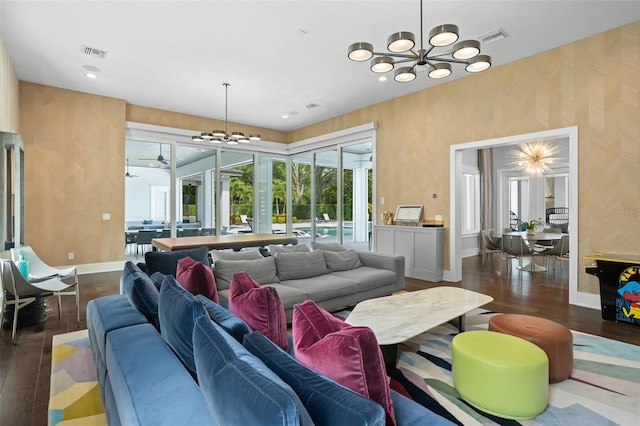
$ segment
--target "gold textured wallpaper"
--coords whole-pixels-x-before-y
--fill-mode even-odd
[[[371,122],[377,122],[377,197],[385,197],[385,205],[377,205],[377,211],[393,210],[397,204],[424,204],[426,218],[438,214],[449,217],[449,148],[456,144],[578,125],[579,143],[579,216],[578,259],[595,250],[640,254],[640,21],[474,75],[470,75],[426,90],[365,108],[288,133],[275,132],[270,140],[297,141]],[[123,187],[124,129],[126,120],[180,128],[213,128],[216,121],[126,104],[122,101],[26,83],[20,83],[20,128],[25,141],[27,163],[26,238],[54,264],[67,264],[67,252],[75,250],[77,264],[115,261],[123,258]],[[598,293],[598,279],[579,272],[579,291]],[[101,221],[102,212],[111,212],[111,222]],[[448,256],[448,237],[445,233],[445,256]]]

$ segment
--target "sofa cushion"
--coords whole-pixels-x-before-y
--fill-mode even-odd
[[[213,274],[211,267],[204,264],[189,257],[186,257],[179,260],[177,264],[176,275],[176,280],[187,290],[194,295],[201,294],[218,304],[218,298],[216,286]]]
[[[197,384],[156,331],[150,324],[141,324],[115,330],[107,334],[107,361],[108,379],[106,388],[109,424],[116,425],[204,425],[215,424],[215,420],[207,408],[206,402]],[[82,404],[84,400],[79,400],[77,404]]]
[[[254,260],[263,258],[262,254],[260,253],[258,249],[253,248],[251,249],[244,249],[239,251],[227,250],[213,250],[210,252],[214,263],[219,260]]]
[[[280,284],[269,284],[265,286],[274,288],[277,292],[279,297],[283,304],[285,310],[292,309],[294,305],[308,299],[309,298],[308,294],[306,290],[299,289],[288,285]]]
[[[327,268],[330,272],[351,270],[363,266],[357,253],[353,250],[347,250],[340,252],[335,252],[326,250],[322,250]]]
[[[306,408],[315,424],[322,425],[385,425],[385,413],[380,405],[372,401],[307,367],[280,349],[260,333],[254,332],[245,335],[243,345],[294,390]]]
[[[276,253],[281,253],[302,252],[308,252],[310,251],[309,247],[305,244],[287,245],[278,245],[272,244],[268,246],[268,250],[272,255]]]
[[[219,424],[225,425],[312,425],[313,423],[302,403],[293,390],[274,373],[209,318],[205,316],[198,319],[193,333],[194,353],[200,387],[206,401]]]
[[[200,302],[196,300],[194,296],[177,283],[173,276],[167,276],[164,281],[161,287],[159,301],[159,312],[160,328],[162,337],[178,356],[195,379],[196,375],[195,364],[193,358],[193,349],[192,334],[195,320],[206,312]]]
[[[168,252],[150,251],[145,253],[145,262],[148,275],[151,275],[158,271],[166,275],[173,275],[175,278],[177,264],[178,260],[184,257],[190,257],[195,260],[199,261],[208,266],[210,266],[208,251],[207,247],[199,247],[199,248],[180,250],[172,252]]]
[[[395,417],[381,351],[373,331],[367,327],[351,326],[320,308],[313,301],[309,300],[294,306],[292,327],[293,333],[294,351],[298,360],[309,367],[333,379],[366,397],[370,398],[383,406],[387,415],[387,424],[395,424]]]
[[[158,320],[158,303],[159,295],[157,289],[147,274],[143,272],[130,260],[125,263],[121,280],[122,290],[131,304],[141,313],[146,317],[149,322],[159,329]]]
[[[160,291],[161,285],[166,275],[158,271],[156,271],[150,276],[151,280],[158,291]]]
[[[347,248],[338,243],[335,242],[331,243],[324,243],[315,241],[311,241],[310,244],[312,250],[323,250],[327,251],[340,252],[345,251],[348,249]]]
[[[218,290],[223,290],[228,289],[234,273],[242,271],[247,272],[247,274],[259,284],[265,284],[278,283],[279,280],[276,274],[276,267],[274,257],[264,257],[260,259],[248,260],[220,260],[216,261],[213,270]]]
[[[329,273],[328,272],[322,251],[317,252],[279,253],[274,254],[278,278],[282,281],[287,280],[309,278]]]
[[[276,290],[271,287],[262,287],[248,276],[246,272],[239,272],[233,275],[229,291],[229,310],[248,324],[252,329],[260,332],[284,350],[288,350],[286,318],[283,305]]]
[[[337,276],[351,280],[357,283],[359,292],[361,292],[389,285],[394,285],[397,279],[396,273],[385,269],[381,269],[362,266],[362,267],[351,270],[332,272],[331,276]]]
[[[197,295],[196,300],[200,301],[212,320],[222,327],[225,331],[235,338],[238,342],[242,342],[244,335],[252,331],[248,325],[238,317],[223,307],[202,295]]]
[[[315,277],[303,279],[282,281],[282,285],[295,288],[307,293],[308,298],[317,302],[352,295],[358,293],[358,287],[357,282],[331,274],[326,274]]]

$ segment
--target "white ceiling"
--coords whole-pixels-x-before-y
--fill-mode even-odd
[[[357,63],[347,60],[347,48],[352,42],[369,41],[377,51],[384,51],[387,36],[400,30],[420,34],[419,0],[371,1],[266,1],[60,1],[0,0],[0,31],[20,80],[123,99],[133,104],[224,120],[225,110],[223,82],[230,82],[228,113],[229,121],[288,131],[376,103],[436,85],[423,71],[412,83],[379,82],[366,63]],[[498,28],[503,28],[510,37],[482,48],[484,54],[492,55],[494,67],[640,19],[640,1],[532,1],[426,1],[424,5],[424,35],[435,25],[452,23],[459,26],[461,39],[476,38]],[[84,45],[107,51],[105,60],[84,55]],[[99,68],[98,78],[92,80],[85,77],[85,65]],[[454,74],[438,84],[468,75],[461,66],[454,66]],[[304,107],[312,103],[320,106],[312,110]]]

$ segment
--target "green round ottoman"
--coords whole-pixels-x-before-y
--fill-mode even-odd
[[[452,341],[452,372],[453,384],[462,398],[471,405],[487,413],[509,419],[524,419],[533,418],[545,410],[548,402],[548,358],[543,350],[531,342],[515,336],[491,331],[468,331],[456,335]]]

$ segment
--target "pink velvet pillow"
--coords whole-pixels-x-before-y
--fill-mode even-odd
[[[178,260],[176,271],[176,280],[188,291],[194,295],[201,294],[216,303],[219,303],[215,281],[213,274],[212,269],[201,262],[188,257],[185,257]]]
[[[311,299],[294,306],[292,325],[295,356],[300,362],[364,396],[376,401],[384,408],[387,415],[387,425],[395,425],[395,418],[382,354],[373,331],[367,327],[351,326],[320,308]]]
[[[275,288],[259,286],[246,272],[238,272],[233,274],[229,289],[229,311],[236,315],[254,330],[260,332],[285,351],[288,349],[286,316],[282,302]]]

